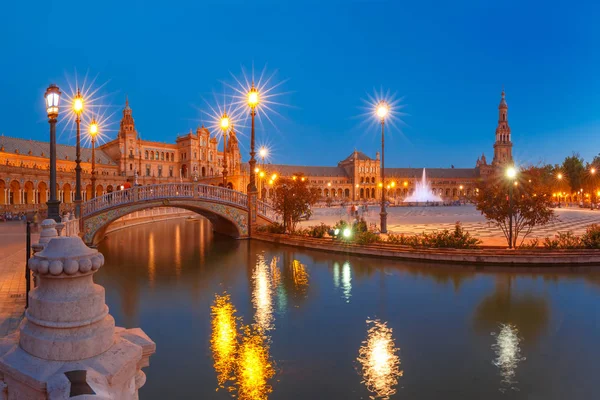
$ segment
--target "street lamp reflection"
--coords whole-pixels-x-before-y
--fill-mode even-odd
[[[273,325],[273,306],[272,302],[273,286],[273,274],[269,265],[266,264],[264,259],[261,255],[258,260],[255,270],[252,277],[253,286],[252,299],[253,305],[255,309],[255,321],[258,326],[265,331],[272,329]]]
[[[341,281],[342,287],[343,296],[347,303],[349,303],[351,295],[352,285],[351,281],[352,281],[351,267],[349,262],[345,262],[342,267]]]
[[[231,302],[229,294],[216,295],[215,300],[211,308],[211,323],[212,329],[211,346],[214,362],[214,367],[217,374],[218,388],[224,388],[227,381],[231,380],[234,371],[237,341],[237,323],[236,310]]]
[[[521,356],[520,344],[521,340],[518,330],[513,324],[500,324],[500,331],[496,336],[496,342],[491,346],[495,353],[496,357],[493,361],[494,365],[499,368],[502,379],[502,383],[510,387],[511,389],[516,390],[515,385],[517,382],[515,378],[517,365],[526,358]],[[505,391],[502,387],[500,390]]]
[[[396,393],[396,387],[399,379],[403,374],[400,368],[399,348],[395,346],[391,328],[387,327],[387,323],[376,320],[367,320],[367,325],[371,327],[367,330],[367,337],[360,348],[358,360],[361,365],[361,374],[363,378],[363,382],[367,388],[372,394],[370,399],[387,399]]]

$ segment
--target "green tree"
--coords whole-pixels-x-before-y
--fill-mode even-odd
[[[583,187],[585,172],[584,162],[578,153],[574,153],[570,156],[565,158],[561,167],[564,178],[566,178],[569,184],[571,193],[578,191]]]
[[[302,179],[302,175],[295,175],[296,179],[284,178],[280,178],[274,182],[274,190],[273,207],[279,214],[283,216],[284,224],[289,231],[294,231],[298,222],[300,217],[311,212],[311,206],[315,204],[318,199],[318,192],[316,188],[309,186],[308,179]]]
[[[518,239],[521,238],[520,245],[536,226],[542,226],[552,221],[555,217],[552,207],[552,196],[549,178],[545,177],[548,173],[547,168],[529,167],[520,171],[516,179],[517,184],[513,186],[513,247],[517,247]],[[509,220],[510,215],[509,194],[509,185],[514,184],[503,175],[504,171],[499,171],[496,175],[487,180],[480,182],[476,199],[476,207],[486,219],[493,222],[503,232],[508,244],[510,239]]]

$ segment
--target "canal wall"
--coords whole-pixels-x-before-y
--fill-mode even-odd
[[[265,233],[261,232],[253,235],[253,239],[310,249],[362,256],[366,256],[434,262],[461,264],[485,264],[505,266],[530,266],[534,267],[555,266],[563,267],[596,266],[600,267],[600,250],[575,250],[517,249],[513,250],[505,249],[465,249],[419,248],[381,243],[366,245],[351,243],[330,239],[320,239],[300,236]]]
[[[199,215],[194,212],[178,208],[170,207],[158,207],[156,208],[146,209],[141,211],[137,211],[122,217],[116,220],[107,227],[106,234],[109,234],[116,231],[134,226],[151,223],[157,221],[162,221],[189,217]]]

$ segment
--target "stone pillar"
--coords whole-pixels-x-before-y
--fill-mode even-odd
[[[103,287],[93,282],[93,275],[104,263],[104,256],[96,250],[88,248],[79,237],[54,237],[46,244],[45,248],[30,259],[29,264],[38,281],[38,286],[30,292],[28,310],[18,332],[0,340],[0,386],[6,385],[9,400],[18,399],[44,400],[65,399],[81,395],[95,395],[100,399],[115,399],[130,400],[138,399],[138,390],[145,382],[145,375],[140,369],[148,365],[150,355],[155,352],[155,344],[139,329],[129,329],[117,328],[105,302],[105,292]],[[45,220],[45,228],[50,232],[50,224]]]

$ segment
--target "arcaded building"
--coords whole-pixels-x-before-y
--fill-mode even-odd
[[[136,184],[143,185],[184,182],[196,182],[223,186],[223,159],[226,151],[228,175],[225,184],[234,190],[245,191],[249,180],[248,163],[243,163],[236,132],[230,133],[225,150],[221,138],[203,126],[178,137],[172,143],[143,140],[137,132],[132,110],[126,100],[117,138],[96,147],[96,188],[91,186],[91,148],[82,148],[82,197],[84,201],[100,195]],[[380,180],[380,154],[371,157],[360,151],[355,150],[334,166],[303,166],[266,164],[257,175],[257,184],[261,198],[268,199],[272,194],[274,181],[280,177],[295,177],[307,180],[309,184],[317,188],[323,199],[365,201],[380,199],[382,189],[392,201],[401,201],[413,192],[423,173],[423,168],[385,168],[385,183]],[[15,211],[44,208],[49,196],[49,143],[4,136],[0,136],[0,209]],[[477,159],[474,168],[430,168],[426,170],[427,179],[434,192],[446,200],[467,199],[474,195],[477,181],[488,177],[494,169],[512,162],[512,147],[511,132],[508,123],[508,108],[503,90],[499,107],[499,115],[495,136],[493,160],[489,165],[484,154]],[[75,199],[75,146],[57,145],[57,195],[68,209]]]

